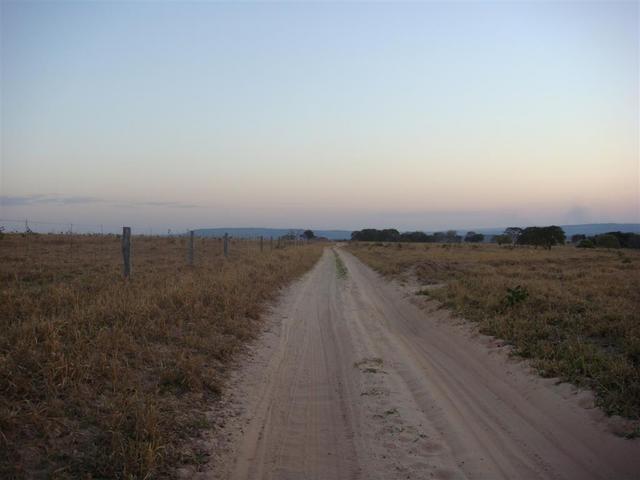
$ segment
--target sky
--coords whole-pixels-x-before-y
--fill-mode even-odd
[[[55,231],[68,224],[115,231],[123,225],[159,232],[205,227],[395,228],[413,230],[609,222],[640,222],[639,4],[635,2],[467,2],[359,3],[55,2],[1,2],[0,165],[0,220],[24,223],[24,218]]]

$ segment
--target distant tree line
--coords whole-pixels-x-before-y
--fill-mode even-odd
[[[279,239],[292,241],[298,239],[298,238],[306,240],[312,240],[316,238],[315,234],[312,230],[308,229],[302,232],[298,237],[295,230],[289,230],[289,232],[279,237]]]
[[[588,236],[581,234],[573,235],[570,241],[580,248],[593,248],[597,247],[604,248],[625,248],[640,249],[640,234],[628,232],[615,231],[593,236]]]
[[[467,232],[464,237],[458,234],[456,230],[451,230],[429,234],[421,231],[405,232],[401,233],[395,229],[365,229],[352,232],[351,237],[352,241],[422,243],[478,243],[486,241],[485,235],[471,231]],[[556,245],[564,245],[567,239],[564,230],[558,226],[553,225],[542,227],[509,227],[501,234],[487,238],[501,245],[527,245],[549,249]],[[605,234],[588,237],[584,235],[575,235],[571,237],[571,242],[582,248],[602,247],[607,248],[640,248],[640,235],[635,233],[611,232]]]
[[[506,229],[503,234],[494,236],[494,241],[500,245],[509,244],[513,246],[518,245],[530,245],[550,249],[555,245],[563,245],[566,241],[566,235],[562,228],[558,226],[553,225],[544,227],[528,227],[524,228],[516,227],[510,227]]]
[[[351,232],[351,240],[356,241],[391,242],[424,243],[455,243],[468,242],[475,243],[484,241],[485,235],[470,231],[464,237],[458,234],[456,230],[451,230],[429,234],[421,231],[405,232],[401,233],[395,229],[385,229],[381,230],[375,229],[363,229],[363,230]]]

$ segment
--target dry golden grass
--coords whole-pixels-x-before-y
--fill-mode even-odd
[[[223,259],[220,239],[196,239],[196,267],[186,267],[186,238],[132,238],[133,276],[128,283],[121,278],[120,240],[116,236],[104,237],[36,235],[5,235],[0,241],[0,478],[24,477],[69,478],[139,478],[165,476],[173,463],[198,461],[199,453],[181,450],[182,441],[208,425],[202,412],[223,386],[225,367],[243,343],[258,332],[258,318],[283,285],[310,268],[320,256],[322,246],[293,247],[260,253],[257,243],[233,241],[229,259]]]
[[[600,405],[610,414],[619,414],[636,420],[640,418],[640,252],[631,250],[587,250],[566,246],[547,250],[528,248],[501,248],[493,245],[380,244],[356,243],[349,246],[350,251],[382,274],[390,276],[415,275],[426,288],[419,293],[433,297],[466,318],[478,322],[482,332],[508,340],[514,347],[515,353],[530,359],[543,375],[561,378],[594,390]],[[517,292],[508,292],[518,286],[526,291],[519,301]]]

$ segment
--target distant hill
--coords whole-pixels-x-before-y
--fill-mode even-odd
[[[302,234],[305,229],[252,228],[205,228],[193,230],[197,236],[222,237],[226,233],[233,237],[240,238],[255,238],[261,236],[267,238],[272,237],[276,238],[287,234],[292,231],[298,236]],[[325,237],[331,240],[339,240],[350,239],[351,235],[351,231],[343,230],[313,230],[317,237]]]
[[[610,223],[605,223],[603,224],[594,224],[572,225],[563,225],[562,227],[568,237],[575,234],[596,235],[614,231],[619,231],[627,233],[640,233],[640,224],[628,223],[624,224]]]

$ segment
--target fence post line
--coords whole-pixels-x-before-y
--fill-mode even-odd
[[[228,257],[228,233],[225,233],[224,236],[224,247],[223,245],[224,255],[226,257]]]
[[[122,240],[122,245],[123,263],[124,261],[123,270],[124,278],[127,279],[130,277],[131,269],[131,227],[123,227]]]
[[[188,258],[188,262],[190,266],[194,266],[194,231],[190,229],[189,236],[189,241]]]

